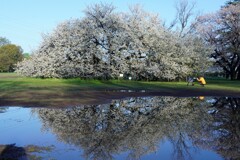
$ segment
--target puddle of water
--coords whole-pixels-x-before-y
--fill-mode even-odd
[[[239,140],[240,134],[235,130],[239,130],[240,98],[234,98],[224,97],[220,98],[206,97],[200,100],[198,97],[190,98],[162,97],[137,97],[118,100],[112,100],[111,104],[93,105],[82,105],[73,107],[57,109],[49,108],[33,108],[11,107],[0,108],[0,159],[6,158],[6,152],[10,152],[19,159],[64,159],[123,159],[192,159],[196,160],[209,159],[213,160],[230,159],[236,159],[240,158],[240,154],[238,152],[240,148]],[[11,143],[16,150],[6,149]],[[19,155],[16,154],[18,149]]]

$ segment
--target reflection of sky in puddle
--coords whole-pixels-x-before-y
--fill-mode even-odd
[[[51,132],[41,131],[41,123],[39,119],[36,114],[31,114],[31,108],[9,107],[5,113],[0,113],[0,138],[1,136],[0,143],[2,145],[11,144],[15,144],[18,146],[24,147],[30,145],[43,146],[45,147],[54,145],[54,148],[50,155],[48,152],[39,153],[35,153],[36,155],[41,156],[45,159],[53,158],[67,160],[70,156],[74,159],[78,159],[81,154],[81,150],[76,149],[72,146],[58,141],[55,135],[54,136]]]
[[[86,109],[74,108],[74,113],[71,108],[63,109],[31,108],[11,107],[7,108],[5,112],[0,113],[0,145],[11,144],[15,144],[22,147],[29,145],[44,146],[54,146],[54,149],[50,153],[48,152],[37,153],[36,155],[41,155],[45,159],[55,158],[56,159],[83,159],[84,150],[91,151],[91,145],[85,144],[82,141],[88,142],[87,138],[91,138],[95,137],[84,133],[80,134],[77,142],[72,141],[75,137],[67,139],[64,139],[64,132],[65,126],[61,126],[58,128],[53,128],[55,121],[60,121],[66,119],[66,117],[73,114],[85,113],[87,114],[80,118],[88,118],[92,116],[89,111],[89,105]],[[125,100],[114,100],[115,107],[121,109],[113,109],[114,113],[119,111],[123,114],[120,116],[116,115],[111,118],[118,123],[121,119],[117,120],[116,118],[124,118],[123,115],[129,117],[131,121],[137,125],[144,125],[148,120],[150,124],[152,120],[145,117],[152,114],[151,113],[156,110],[152,104],[145,104],[145,109],[140,105],[144,105],[141,101],[146,102],[148,101],[154,103],[159,99],[151,98],[130,98]],[[149,142],[152,143],[156,143],[152,152],[146,152],[140,149],[139,152],[142,151],[140,159],[166,159],[164,160],[178,158],[173,155],[176,143],[172,143],[172,138],[170,141],[169,137],[163,136],[164,137],[157,142]],[[103,137],[113,131],[119,132],[127,132],[133,130],[134,125],[130,124],[128,129],[119,131],[113,130],[108,132],[106,128],[106,118],[104,118],[110,110],[108,105],[97,105],[95,110],[97,116],[92,118],[100,118],[101,120],[97,120],[93,123],[99,128],[95,128],[96,136]],[[188,139],[188,135],[186,133],[184,143],[189,147],[188,151],[190,156],[186,156],[195,160],[209,159],[214,160],[214,159],[218,160],[223,159],[220,155],[199,145],[193,145],[191,140]],[[131,146],[126,146],[120,147],[120,151],[113,150],[112,155],[114,159],[125,159],[129,158],[129,154],[132,154],[134,150],[136,150],[144,146],[139,147],[137,142]],[[44,112],[48,114],[52,112],[56,112],[58,117],[51,122],[51,115],[45,116]],[[134,119],[139,117],[142,119],[146,118],[143,123],[134,122]],[[123,136],[121,141],[116,140],[120,144],[124,145],[128,144]],[[136,116],[131,118],[131,113],[136,114],[132,111],[137,108],[139,108]],[[72,121],[75,117],[72,120],[71,118],[63,123],[59,122],[61,125]],[[113,138],[113,141],[120,137],[113,135],[109,141]],[[102,147],[103,151],[107,147],[109,147],[107,143]],[[213,102],[208,98],[206,98],[207,103]],[[70,134],[66,128],[66,134],[75,135],[74,133]],[[192,98],[182,98],[186,104],[185,99],[194,99]],[[131,106],[126,108],[127,103]],[[58,135],[59,130],[63,132]],[[78,122],[78,120],[71,122],[73,123]],[[153,131],[160,131],[160,128]],[[133,133],[126,133],[127,136]],[[118,129],[114,125],[113,129]],[[146,132],[146,130],[140,131],[138,132]],[[152,139],[150,137],[150,141],[158,139]],[[174,100],[170,99],[168,103]],[[145,137],[142,137],[143,142],[144,141]],[[90,140],[89,143],[95,143]],[[129,148],[133,150],[124,150]],[[139,145],[145,144],[140,142]],[[181,112],[175,114],[174,117]],[[46,120],[46,124],[42,123]],[[65,117],[60,117],[61,114]],[[206,112],[206,114],[212,114],[207,112]],[[149,137],[146,136],[147,141]],[[81,126],[78,127],[82,130]],[[135,135],[138,136],[142,133]],[[163,100],[159,100],[160,103]],[[124,103],[125,107],[122,107]],[[159,114],[159,111],[155,112]],[[174,114],[173,112],[168,114]],[[84,126],[88,128],[88,125]],[[89,112],[89,117],[87,115]],[[145,143],[149,145],[148,142]],[[144,135],[148,134],[141,134]]]

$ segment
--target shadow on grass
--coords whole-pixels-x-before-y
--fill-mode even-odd
[[[1,91],[3,91],[11,89],[21,89],[22,87],[20,86],[27,83],[23,82],[15,81],[7,80],[1,80],[0,83],[0,87]]]
[[[100,81],[107,86],[107,90],[130,90],[135,91],[144,90],[148,90],[150,85],[147,86],[143,84],[139,81],[135,81],[119,80],[113,80],[109,81]]]
[[[114,91],[127,90],[138,91],[142,90],[151,91],[156,91],[159,89],[165,89],[163,88],[169,89],[173,89],[174,87],[181,88],[181,85],[166,85],[166,83],[162,82],[151,82],[139,81],[119,80],[89,80],[73,79],[69,79],[71,80],[66,80],[62,82],[70,86],[69,89],[76,90],[76,89],[83,90],[88,90],[97,91],[95,90],[102,91]]]

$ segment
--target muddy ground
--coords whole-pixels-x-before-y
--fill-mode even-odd
[[[94,105],[108,103],[112,101],[110,100],[117,99],[121,99],[129,97],[135,97],[158,96],[163,96],[186,97],[208,96],[215,97],[240,97],[240,93],[231,91],[207,90],[199,88],[194,90],[192,89],[164,89],[157,91],[148,91],[140,90],[142,91],[123,90],[113,91],[115,90],[109,91],[76,91],[78,90],[62,92],[60,91],[52,93],[36,92],[31,91],[27,92],[20,92],[14,93],[10,95],[0,97],[0,106],[14,106],[37,107],[65,107],[81,105]]]

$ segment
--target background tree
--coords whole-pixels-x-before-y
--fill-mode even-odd
[[[23,57],[27,59],[31,58],[30,57],[30,54],[28,53],[23,53]]]
[[[15,66],[17,62],[21,61],[23,58],[22,52],[23,52],[21,47],[17,46],[13,44],[6,44],[0,47],[0,72],[13,72],[15,70]]]
[[[199,32],[206,41],[215,48],[214,53],[210,56],[215,59],[216,65],[222,67],[226,74],[226,78],[231,78],[231,80],[236,79],[240,80],[240,3],[236,1],[235,5],[230,4],[226,5],[217,12],[213,14],[209,14],[202,16],[198,17],[198,23],[197,28]]]
[[[9,40],[4,37],[0,37],[0,47],[4,45],[12,43],[9,41]]]
[[[194,12],[195,6],[196,6],[196,2],[194,1],[193,0],[191,4],[188,0],[179,0],[181,1],[176,1],[175,7],[176,11],[176,15],[174,20],[171,23],[169,27],[169,29],[172,29],[178,32],[179,37],[184,37],[187,35],[192,33],[194,29],[194,25],[193,20],[195,20],[196,16]]]
[[[173,20],[168,28],[170,30],[179,37],[179,42],[183,43],[182,48],[186,48],[181,52],[185,52],[180,56],[178,56],[183,58],[184,59],[179,59],[181,65],[178,66],[179,70],[179,74],[181,74],[185,73],[185,76],[191,75],[194,76],[204,75],[207,70],[212,64],[210,58],[210,53],[212,52],[212,48],[204,42],[204,39],[200,38],[197,34],[195,27],[197,23],[196,21],[197,17],[197,11],[195,11],[197,3],[194,1],[191,2],[187,0],[179,0],[181,1],[176,1],[175,5],[176,13],[175,19]],[[183,72],[183,68],[190,68],[189,67],[193,68],[187,72]],[[184,62],[185,63],[185,67],[183,66]]]
[[[238,5],[236,4],[240,3],[240,0],[231,0],[227,2],[226,5],[226,6],[231,5]]]

